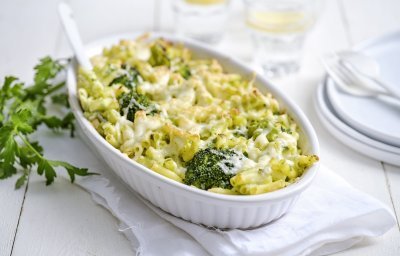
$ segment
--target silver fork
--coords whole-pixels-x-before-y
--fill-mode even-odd
[[[376,97],[379,95],[391,96],[386,92],[380,91],[370,88],[364,86],[360,87],[359,85],[359,81],[356,81],[354,77],[348,71],[343,69],[338,63],[337,58],[327,57],[321,57],[321,61],[325,69],[329,75],[333,80],[340,90],[347,93],[355,96],[364,97]]]
[[[355,78],[363,84],[363,82],[358,78],[362,78],[365,79],[369,82],[374,84],[381,88],[393,96],[400,99],[400,92],[395,90],[384,82],[371,75],[369,75],[360,70],[359,68],[345,58],[340,58],[340,56],[337,57],[339,57],[338,62],[340,64],[344,71],[348,72],[347,73]]]
[[[390,92],[374,89],[366,86],[355,76],[351,74],[349,70],[345,70],[341,65],[337,63],[337,58],[336,60],[331,57],[322,57],[321,61],[327,72],[330,77],[335,82],[334,84],[342,91],[348,94],[358,97],[362,97],[373,98],[379,100],[388,104],[396,107],[400,109],[400,99],[393,96]]]

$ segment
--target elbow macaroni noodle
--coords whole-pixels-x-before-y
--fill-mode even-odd
[[[193,59],[189,50],[182,45],[176,45],[161,39],[149,42],[143,37],[133,41],[123,40],[118,44],[103,50],[102,54],[92,58],[93,71],[79,69],[78,86],[78,93],[85,116],[102,136],[113,146],[132,159],[158,173],[181,183],[185,176],[186,165],[200,149],[210,147],[220,149],[230,149],[243,153],[243,159],[239,169],[231,179],[232,190],[217,187],[209,189],[210,192],[232,195],[248,195],[264,193],[280,189],[296,181],[308,167],[318,160],[317,156],[303,155],[298,143],[299,137],[297,125],[270,94],[263,94],[253,85],[253,81],[244,79],[239,75],[225,72],[222,66],[215,59]],[[137,108],[133,116],[129,118],[129,108],[123,109],[121,96],[133,90],[128,85],[133,85],[137,92],[149,98],[157,111],[150,113],[146,108],[148,102],[130,99],[129,106]]]

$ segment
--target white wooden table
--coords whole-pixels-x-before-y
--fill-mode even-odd
[[[35,174],[30,176],[29,185],[14,191],[15,178],[0,181],[0,256],[18,255],[133,255],[130,245],[122,233],[118,231],[118,224],[111,214],[93,202],[88,193],[64,179],[58,179],[54,185],[49,187],[44,186],[43,179]],[[314,111],[311,103],[314,92],[324,73],[318,59],[319,54],[330,51],[348,48],[361,41],[400,28],[400,0],[325,0],[324,14],[305,44],[305,55],[301,72],[294,76],[276,81],[303,109],[310,118],[317,131],[321,146],[321,162],[348,180],[357,188],[380,200],[392,209],[400,219],[400,168],[373,160],[353,151],[335,140],[321,125]],[[12,73],[28,81],[32,78],[32,68],[38,58],[47,55],[58,56],[67,56],[71,54],[56,13],[58,0],[20,0],[0,1],[0,78]],[[132,31],[164,30],[170,32],[173,28],[173,14],[168,0],[102,0],[68,0],[76,14],[76,18],[85,42],[113,33]],[[242,22],[241,0],[234,0],[231,26],[225,39],[219,48],[245,60],[249,60],[251,53],[250,43]],[[400,224],[378,239],[368,239],[339,255],[400,255]],[[53,145],[49,144],[44,147],[50,150]]]

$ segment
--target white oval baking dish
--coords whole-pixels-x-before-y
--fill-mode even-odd
[[[84,117],[77,95],[77,88],[76,77],[77,65],[74,61],[68,70],[67,82],[70,106],[77,120],[77,124],[82,131],[85,141],[89,143],[91,148],[97,151],[114,172],[129,186],[154,205],[173,215],[195,223],[218,228],[239,228],[243,229],[256,227],[279,218],[289,210],[297,200],[300,195],[311,183],[318,169],[318,163],[315,164],[303,174],[299,181],[280,190],[264,194],[248,196],[239,196],[218,194],[205,191],[182,184],[167,178],[135,162],[110,145],[92,126]],[[299,125],[301,137],[300,146],[306,154],[314,154],[319,155],[319,147],[317,138],[314,130],[307,118],[299,108],[280,90],[257,73],[256,78],[256,85],[261,90],[271,92],[274,96]],[[182,43],[193,51],[194,57],[216,58],[227,71],[240,74],[250,79],[255,74],[252,70],[232,58],[218,52],[209,47],[193,41],[172,36],[167,34],[153,33],[150,38],[163,37],[170,41]],[[102,48],[116,43],[121,39],[134,39],[138,34],[123,34],[102,39],[87,45],[86,50],[89,56],[100,53]]]

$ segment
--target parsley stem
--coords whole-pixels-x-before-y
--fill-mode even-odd
[[[31,145],[31,144],[26,138],[25,136],[21,135],[20,131],[19,133],[18,131],[17,134],[28,148],[33,152],[41,159],[45,158]]]
[[[64,80],[63,82],[61,82],[48,90],[45,95],[48,95],[54,92],[54,91],[58,91],[57,90],[62,88],[65,84]]]

